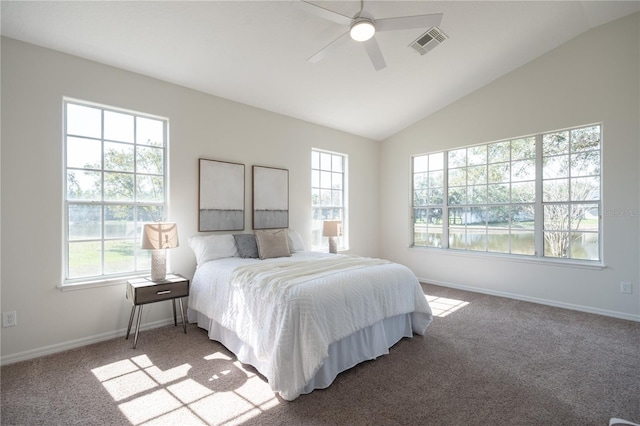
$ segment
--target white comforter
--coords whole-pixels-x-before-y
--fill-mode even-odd
[[[198,268],[192,281],[189,299],[189,308],[201,312],[236,334],[244,342],[252,347],[256,357],[264,367],[260,371],[267,379],[272,389],[286,399],[295,399],[327,358],[329,345],[363,328],[393,316],[411,313],[413,331],[418,334],[424,333],[432,318],[431,311],[416,277],[407,267],[386,261],[320,253],[295,253],[292,257],[262,260],[255,259],[227,258],[207,262]],[[321,267],[309,266],[310,259],[316,259]],[[246,265],[256,265],[257,270],[246,269]],[[291,266],[302,261],[302,266]]]

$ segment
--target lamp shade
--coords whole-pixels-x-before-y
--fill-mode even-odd
[[[335,237],[342,236],[342,222],[337,220],[330,221],[323,221],[323,236],[331,237]]]
[[[143,230],[141,247],[144,249],[150,249],[155,250],[171,248],[175,248],[179,246],[177,227],[177,223],[165,222],[156,222],[158,223],[145,224]]]

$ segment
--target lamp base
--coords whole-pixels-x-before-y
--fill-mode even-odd
[[[163,248],[158,250],[152,250],[151,269],[151,281],[161,281],[165,280],[166,276],[166,252]]]
[[[336,254],[337,254],[337,247],[336,238],[334,237],[328,237],[329,243],[329,253]]]

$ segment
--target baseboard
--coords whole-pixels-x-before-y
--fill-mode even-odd
[[[638,322],[640,322],[640,315],[629,314],[627,313],[602,309],[586,306],[573,304],[552,300],[533,297],[512,293],[493,290],[463,285],[424,278],[418,278],[420,282],[467,291],[518,300],[578,311]]]
[[[6,365],[43,356],[68,350],[116,338],[124,337],[126,334],[126,328],[96,335],[43,347],[4,356],[0,360],[0,365]],[[173,317],[141,325],[140,330],[143,331],[169,325],[174,323]]]

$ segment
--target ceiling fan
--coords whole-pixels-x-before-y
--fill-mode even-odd
[[[364,0],[361,0],[360,11],[352,17],[347,16],[302,0],[296,3],[307,12],[336,23],[346,26],[350,29],[306,60],[312,63],[316,63],[349,39],[362,43],[376,71],[386,68],[386,63],[375,37],[376,32],[422,28],[436,27],[440,24],[443,14],[418,15],[376,19],[364,10]]]

